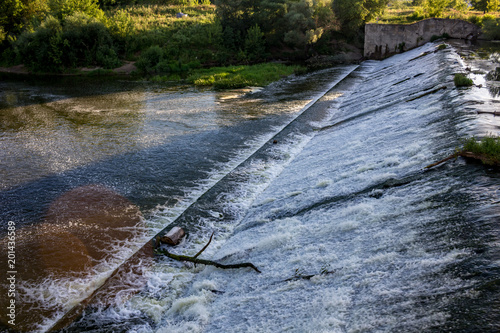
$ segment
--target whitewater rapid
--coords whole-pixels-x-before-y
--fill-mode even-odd
[[[482,270],[476,264],[484,260],[478,256],[476,247],[460,228],[471,229],[471,221],[480,217],[481,205],[468,188],[498,186],[498,176],[487,185],[475,183],[482,171],[461,162],[425,173],[423,167],[454,149],[458,138],[468,135],[467,129],[473,117],[462,106],[468,92],[453,86],[453,74],[464,70],[462,60],[452,48],[438,52],[436,44],[428,45],[381,62],[367,61],[328,94],[336,97],[325,119],[312,123],[316,131],[289,163],[252,202],[242,219],[230,227],[230,235],[208,256],[226,262],[253,262],[263,273],[243,269],[227,271],[209,267],[200,270],[182,293],[164,309],[156,332],[382,332],[463,331],[472,326],[486,331],[498,326],[498,308],[484,318],[481,310],[471,314],[465,303],[475,304],[485,297],[481,288],[484,276],[474,278],[469,270]],[[487,247],[490,254],[498,254],[498,240],[485,237],[480,247]],[[489,272],[498,272],[498,259],[487,264]],[[496,200],[499,192],[491,192],[489,200]],[[469,313],[469,319],[460,318],[464,313]],[[442,88],[431,94],[424,93]]]

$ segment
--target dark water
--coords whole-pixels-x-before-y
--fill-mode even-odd
[[[32,327],[44,331],[107,278],[107,271],[126,261],[132,269],[103,301],[89,304],[83,315],[75,318],[63,332],[498,332],[500,327],[499,171],[460,159],[424,172],[423,167],[452,153],[464,136],[498,134],[498,117],[481,111],[495,110],[499,100],[485,69],[495,70],[495,58],[459,56],[471,48],[458,47],[437,51],[436,45],[430,44],[380,62],[368,61],[357,67],[344,67],[292,79],[240,97],[238,92],[217,93],[185,87],[163,88],[135,82],[107,82],[100,86],[84,82],[72,88],[60,82],[46,84],[2,81],[2,169],[1,215],[5,233],[7,221],[15,221],[19,235],[55,235],[42,229],[22,231],[28,225],[57,226],[56,232],[78,236],[90,253],[88,238],[110,237],[111,248],[105,242],[93,256],[90,274],[63,276],[54,268],[45,280],[19,284],[33,296],[27,300],[48,309],[30,318]],[[134,262],[128,258],[148,237],[172,223],[183,226],[190,234],[173,252],[195,255],[215,232],[214,240],[202,256],[226,263],[251,262],[262,271],[261,275],[250,269],[226,270],[182,264],[157,256],[153,262]],[[455,89],[452,76],[468,69],[477,85],[467,89]],[[141,275],[141,283],[126,284]],[[77,240],[66,247],[79,249]]]

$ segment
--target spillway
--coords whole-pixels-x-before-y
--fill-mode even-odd
[[[208,137],[213,145],[207,145],[194,160],[201,161],[205,153],[214,161],[201,174],[185,182],[196,185],[172,196],[164,203],[158,197],[163,188],[155,189],[156,206],[142,203],[148,199],[135,200],[145,213],[143,222],[149,231],[137,239],[122,260],[157,233],[179,224],[189,232],[187,238],[171,252],[194,256],[214,232],[214,239],[201,257],[225,263],[252,262],[262,273],[245,268],[228,270],[176,262],[158,255],[140,274],[144,279],[133,295],[119,296],[104,304],[90,302],[82,315],[66,328],[64,332],[374,332],[497,332],[500,328],[499,171],[460,159],[426,171],[423,167],[452,153],[463,137],[498,134],[499,122],[493,115],[477,113],[494,109],[500,99],[488,87],[483,75],[474,74],[475,86],[471,88],[455,88],[453,76],[471,66],[459,54],[458,48],[431,43],[382,61],[366,61],[357,66],[345,66],[329,74],[331,79],[291,113],[264,128],[245,122],[246,130],[224,129]],[[265,103],[272,94],[273,104],[280,101],[279,84],[235,98],[238,103]],[[39,329],[47,331],[71,306],[66,305],[56,317],[43,323]],[[217,138],[235,141],[230,150],[218,148]],[[101,163],[80,172],[84,175],[106,168],[109,162]],[[166,154],[172,150],[155,147],[147,150],[148,156]],[[248,142],[237,139],[254,130],[261,131]],[[133,186],[154,186],[165,174],[160,173],[148,183]],[[207,141],[192,137],[200,146]],[[216,160],[210,153],[224,156]],[[68,170],[70,178],[80,178]],[[116,188],[127,188],[125,181]],[[9,191],[28,191],[25,187]]]

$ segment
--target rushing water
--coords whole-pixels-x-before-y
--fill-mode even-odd
[[[100,86],[86,80],[74,87],[56,82],[43,85],[2,80],[1,125],[1,217],[5,234],[8,221],[15,221],[20,244],[30,252],[31,241],[41,237],[57,244],[57,238],[83,260],[82,267],[50,267],[42,280],[32,277],[37,269],[27,270],[31,280],[18,282],[22,298],[46,310],[28,318],[31,330],[45,331],[106,280],[112,270],[127,261],[128,267],[117,283],[87,305],[63,331],[68,332],[416,332],[496,332],[500,330],[499,172],[460,159],[424,172],[423,167],[452,153],[462,137],[498,133],[498,118],[477,111],[494,110],[499,100],[490,83],[476,69],[480,62],[465,62],[452,47],[440,51],[430,44],[380,62],[375,61],[323,71],[274,84],[260,91],[218,93],[185,87],[168,89],[131,82],[106,83]],[[214,239],[201,257],[226,263],[253,262],[263,273],[248,269],[227,270],[175,262],[163,257],[140,256],[138,261],[131,255],[156,232],[174,223],[187,229],[188,237],[171,252],[195,255],[214,233]],[[477,86],[467,89],[455,89],[452,74],[465,71],[471,65]],[[41,246],[41,257],[64,254]]]

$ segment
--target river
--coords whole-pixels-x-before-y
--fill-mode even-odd
[[[0,81],[0,215],[5,246],[10,225],[16,227],[15,270],[7,267],[6,257],[1,261],[3,272],[14,271],[16,297],[2,300],[2,309],[15,299],[17,329],[46,332],[68,312],[76,313],[65,325],[64,332],[446,332],[497,332],[500,328],[500,261],[498,211],[500,178],[498,171],[459,159],[424,172],[423,167],[452,153],[463,137],[498,134],[499,122],[493,115],[478,112],[496,110],[499,99],[494,83],[485,79],[486,72],[495,70],[495,54],[483,60],[459,45],[438,51],[437,44],[431,44],[381,61],[366,61],[358,66],[341,66],[279,81],[263,89],[216,92],[185,86],[157,86],[145,82],[83,78],[25,79],[5,77]],[[228,263],[251,262],[263,273],[244,268],[228,270],[176,262],[161,256],[133,255],[156,234],[174,225],[182,226],[189,234],[172,252],[194,256],[214,234],[211,244],[200,257]],[[454,88],[453,74],[469,70],[477,86],[465,89]],[[126,267],[116,281],[94,294],[116,268]],[[0,316],[6,331],[10,318],[7,311]]]

